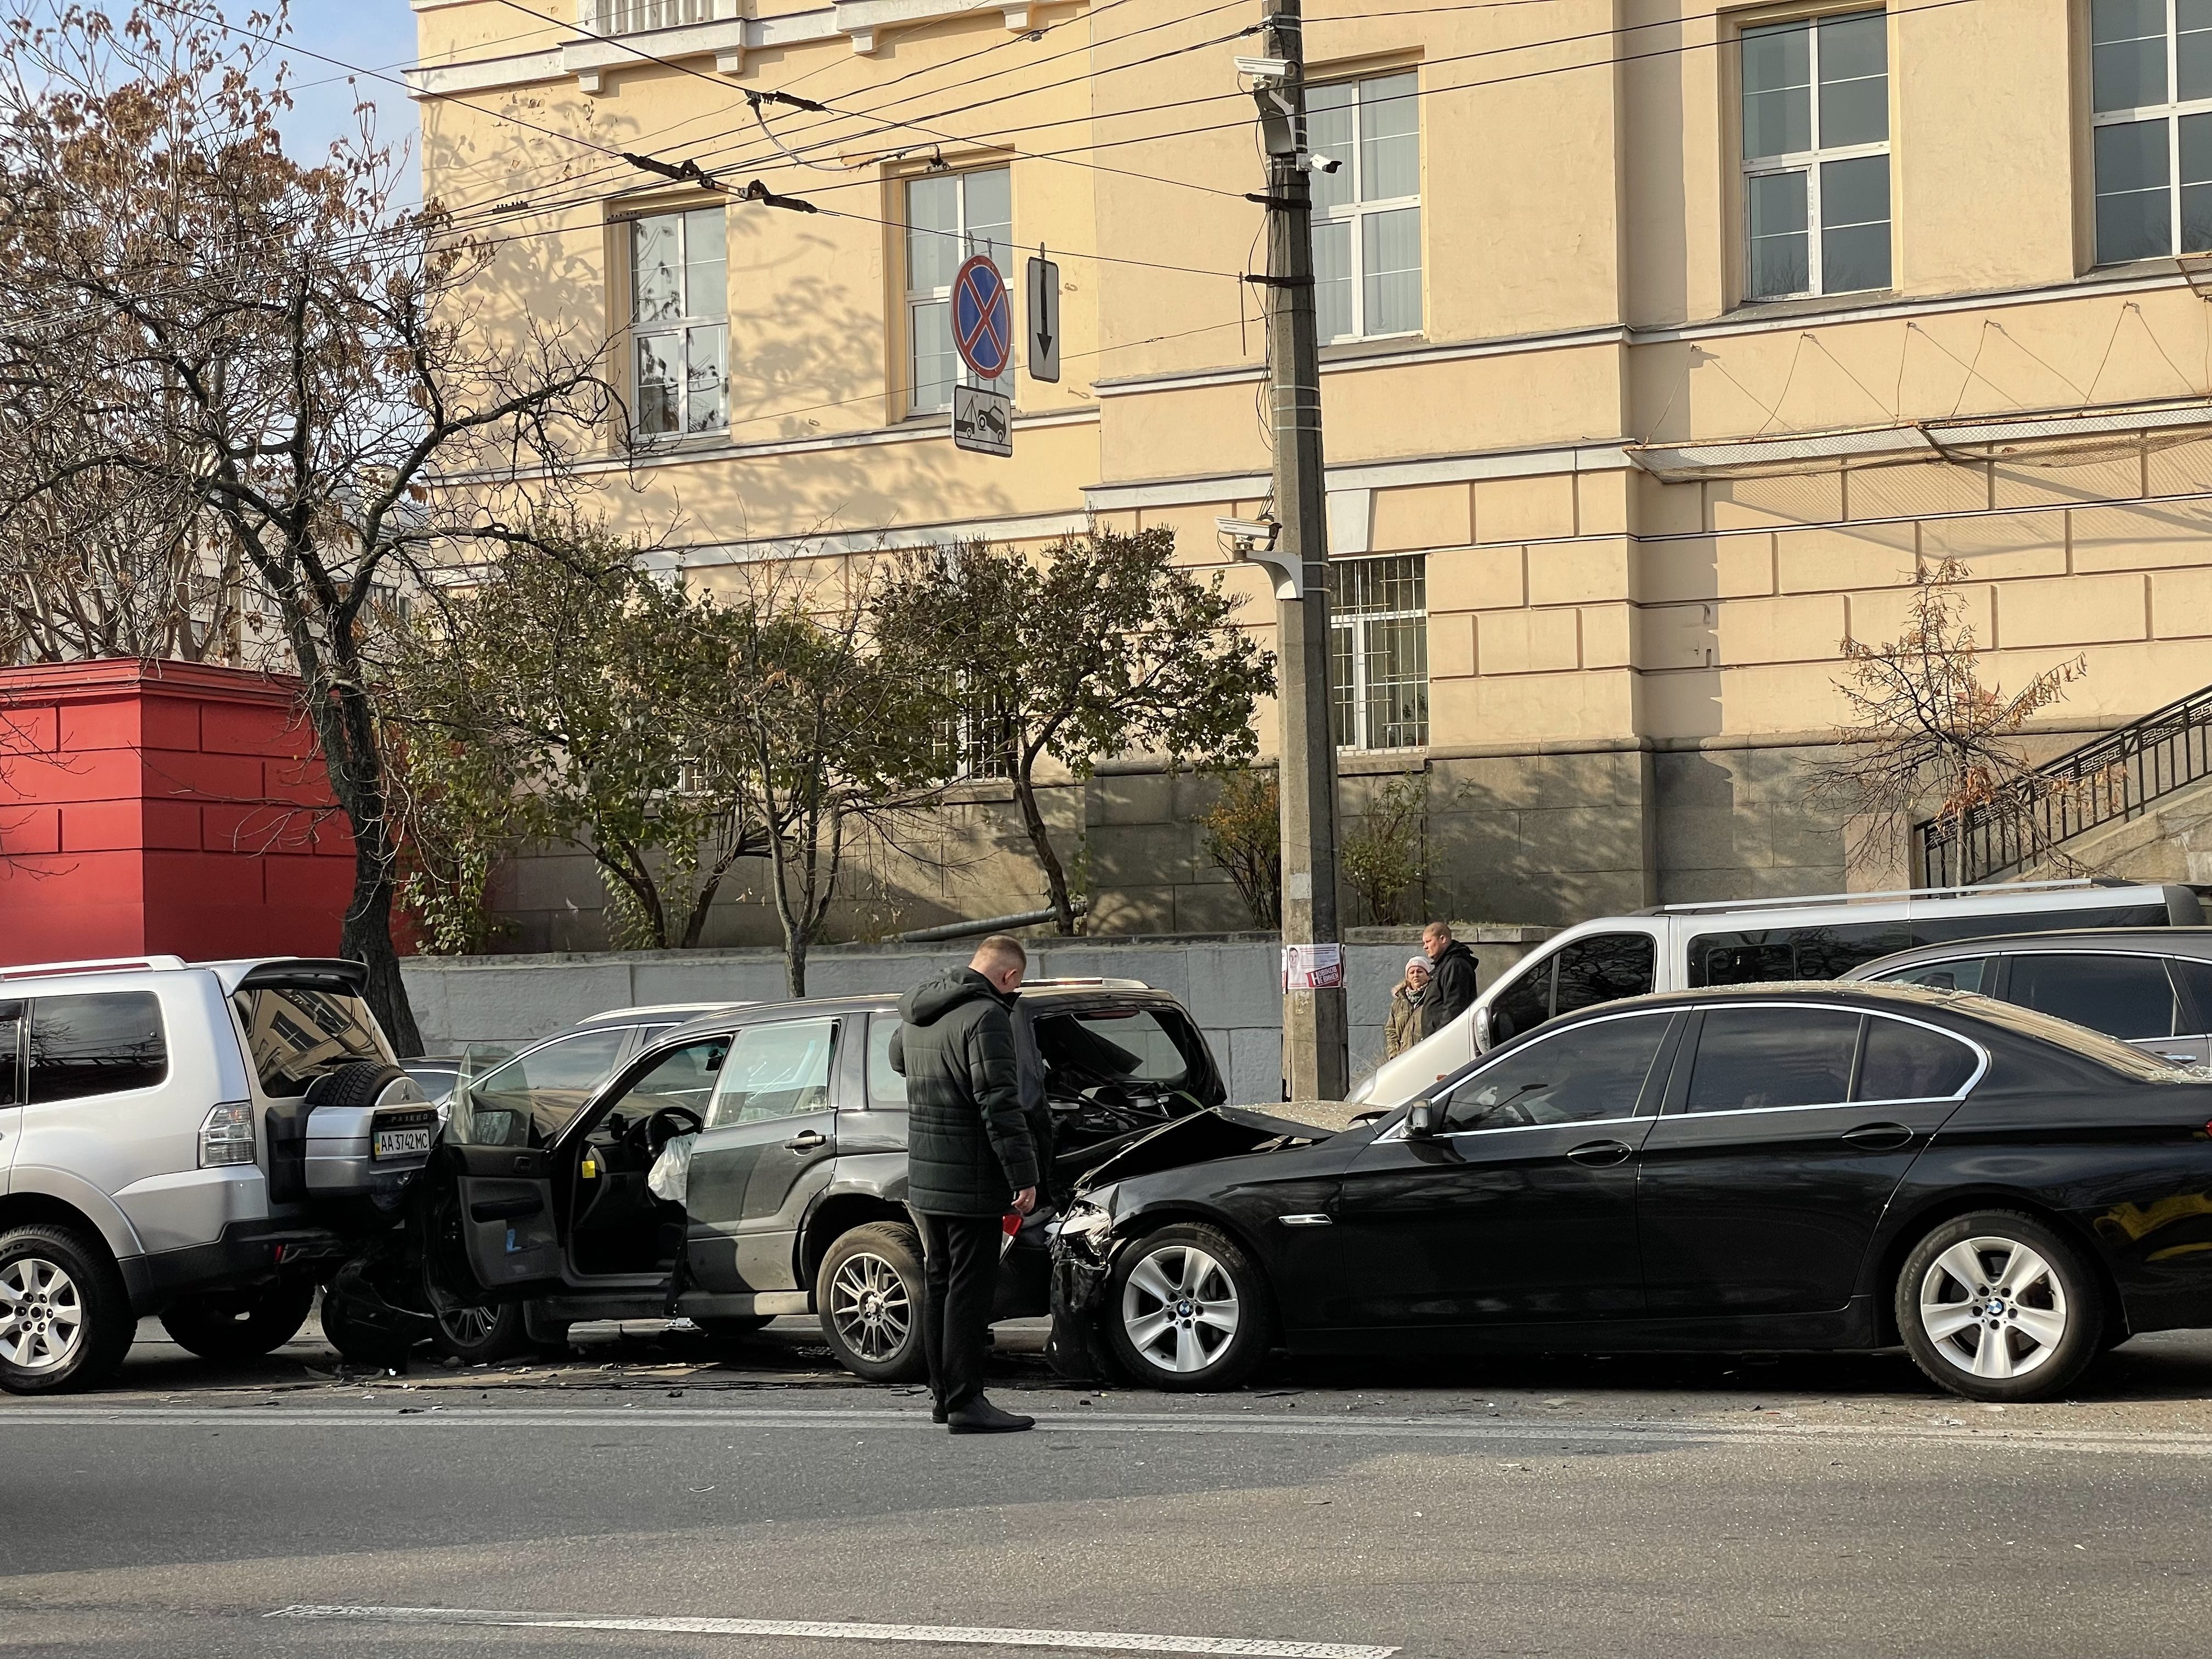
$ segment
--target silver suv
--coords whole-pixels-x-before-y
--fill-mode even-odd
[[[351,961],[284,958],[191,964],[172,956],[126,961],[58,963],[0,970],[0,1390],[42,1394],[94,1385],[123,1361],[140,1316],[156,1313],[182,1346],[210,1358],[251,1358],[283,1344],[305,1323],[319,1279],[333,1273],[363,1235],[387,1229],[404,1188],[426,1162],[437,1130],[437,1114],[402,1071],[361,995],[365,969]]]

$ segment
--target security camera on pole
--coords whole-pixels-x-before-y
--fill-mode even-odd
[[[1250,198],[1267,209],[1267,275],[1249,277],[1265,295],[1276,522],[1227,529],[1242,552],[1273,568],[1279,599],[1281,832],[1285,1080],[1292,1099],[1341,1099],[1348,1091],[1348,1023],[1337,902],[1336,773],[1331,702],[1325,495],[1315,288],[1310,235],[1310,169],[1334,171],[1336,161],[1307,152],[1300,0],[1278,0],[1263,27],[1267,58],[1237,59],[1237,68],[1252,80],[1267,159],[1267,193]]]

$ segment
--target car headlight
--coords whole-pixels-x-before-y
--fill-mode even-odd
[[[1112,1214],[1105,1206],[1087,1200],[1079,1200],[1072,1203],[1058,1226],[1058,1237],[1094,1257],[1103,1255],[1113,1228]]]

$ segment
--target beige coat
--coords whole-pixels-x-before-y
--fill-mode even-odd
[[[1386,1026],[1386,1057],[1394,1057],[1419,1041],[1425,1034],[1421,1027],[1422,1005],[1413,1000],[1410,986],[1403,981],[1393,991]],[[1429,988],[1425,988],[1421,994],[1425,997],[1431,993]]]

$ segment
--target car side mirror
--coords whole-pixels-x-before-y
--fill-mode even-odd
[[[1409,1139],[1431,1139],[1439,1132],[1443,1118],[1443,1108],[1439,1103],[1425,1097],[1413,1101],[1406,1122],[1406,1133]]]

